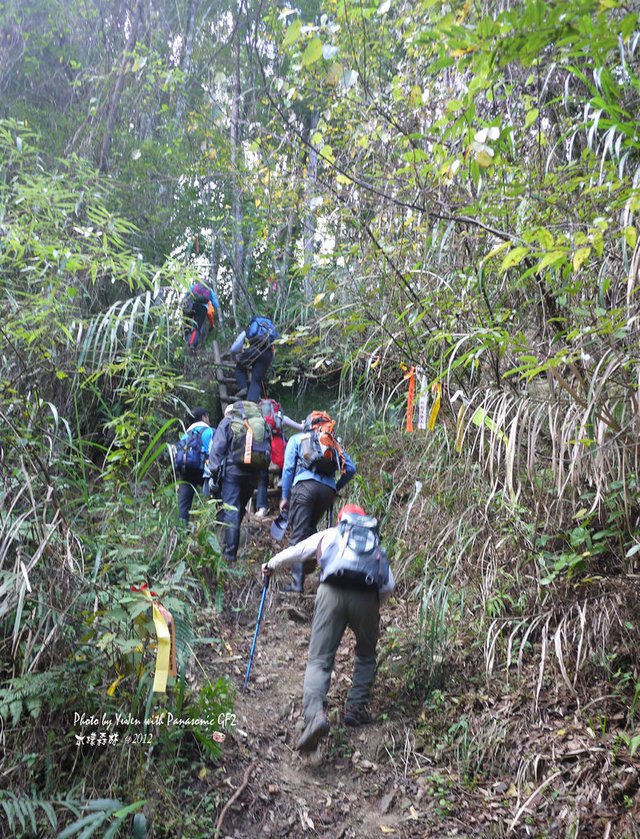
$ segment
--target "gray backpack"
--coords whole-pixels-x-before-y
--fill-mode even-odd
[[[321,570],[320,581],[337,586],[378,591],[389,582],[389,567],[386,551],[380,546],[377,521],[374,517],[351,513],[345,513],[337,527],[340,537],[332,542],[320,559]]]

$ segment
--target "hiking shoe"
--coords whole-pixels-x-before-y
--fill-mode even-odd
[[[268,511],[266,507],[261,507],[255,512],[255,517],[258,518],[262,519],[266,516]]]
[[[306,727],[296,745],[296,750],[306,753],[312,752],[316,750],[319,742],[322,738],[326,737],[329,731],[329,723],[325,713],[322,709],[316,713],[311,721]]]
[[[373,719],[366,706],[361,706],[351,705],[346,708],[344,715],[344,725],[351,727],[357,727],[363,725],[370,724]]]
[[[247,388],[241,388],[239,389],[238,389],[235,395],[237,399],[241,399],[245,397],[246,397],[248,390]]]

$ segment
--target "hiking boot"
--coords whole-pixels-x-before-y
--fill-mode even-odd
[[[351,705],[346,708],[344,715],[344,725],[351,727],[357,727],[363,725],[370,724],[373,719],[365,705]]]
[[[296,565],[292,567],[291,574],[291,582],[289,585],[283,586],[281,590],[285,592],[290,592],[302,594],[304,590],[304,582],[305,576],[302,563],[296,563]]]
[[[324,711],[322,709],[316,713],[311,721],[306,727],[296,745],[296,750],[306,753],[312,752],[316,750],[319,742],[322,738],[326,737],[329,731],[329,723]]]

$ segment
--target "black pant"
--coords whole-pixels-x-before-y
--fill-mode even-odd
[[[198,487],[202,487],[203,481],[203,473],[198,470],[184,470],[186,471],[178,476],[179,481],[178,490],[178,515],[180,520],[188,523],[193,500]]]
[[[224,504],[234,509],[221,509],[220,519],[224,526],[223,547],[223,556],[229,562],[234,562],[237,558],[240,536],[240,526],[245,513],[245,508],[257,485],[260,474],[260,470],[241,470],[236,467],[228,466],[221,487],[221,498]]]
[[[207,306],[198,302],[194,307],[193,311],[185,326],[185,337],[188,346],[193,350],[197,347],[204,332],[205,320],[207,316]]]
[[[235,370],[235,377],[239,389],[243,389],[247,388],[247,394],[245,398],[249,401],[257,402],[263,397],[263,388],[267,372],[273,360],[274,354],[273,348],[270,346],[258,354],[251,364],[247,364],[240,360]],[[248,371],[249,365],[251,368],[251,381],[249,384],[248,375]]]
[[[317,526],[322,516],[332,508],[336,494],[335,490],[325,484],[313,479],[301,481],[294,485],[291,493],[289,511],[290,544],[295,545],[317,531]],[[305,573],[311,573],[315,566],[315,558],[302,563],[297,563],[292,566],[292,588],[297,591],[303,591]]]

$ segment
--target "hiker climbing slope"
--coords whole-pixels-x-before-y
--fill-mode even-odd
[[[340,509],[337,526],[319,532],[275,555],[262,568],[265,578],[280,569],[319,555],[320,581],[315,604],[303,691],[303,710],[306,727],[296,746],[299,751],[308,752],[315,750],[321,738],[328,734],[329,725],[326,713],[327,698],[336,652],[347,626],[353,630],[356,640],[354,667],[343,720],[347,726],[358,726],[372,721],[367,708],[375,673],[376,651],[379,630],[379,604],[389,598],[395,584],[385,551],[380,545],[376,519],[367,515],[361,507],[350,504]]]
[[[288,427],[298,431],[303,431],[303,424],[293,420],[284,414],[280,403],[270,398],[262,398],[259,403],[262,413],[271,429],[272,436],[271,447],[271,466],[282,470],[284,463],[284,457],[286,442],[284,435],[284,428]],[[269,469],[261,473],[256,496],[256,515],[262,519],[268,512],[268,497]]]
[[[314,411],[305,420],[303,433],[293,435],[287,443],[282,478],[282,499],[280,503],[280,511],[289,513],[290,543],[296,544],[316,532],[317,525],[323,515],[332,509],[336,495],[355,475],[356,467],[335,434],[335,423],[326,412]],[[305,566],[301,563],[292,566],[292,580],[288,590],[301,593],[304,587]],[[315,564],[311,559],[308,564],[308,571],[312,570]]]
[[[176,473],[178,480],[178,512],[179,520],[187,524],[194,497],[198,488],[202,488],[204,471],[208,456],[211,442],[215,429],[210,426],[208,409],[201,407],[197,407],[190,413],[193,420],[176,446],[175,461]]]
[[[235,376],[238,387],[238,397],[257,403],[266,392],[264,386],[266,374],[273,361],[274,355],[273,342],[280,337],[278,331],[273,323],[269,318],[262,316],[254,316],[245,330],[239,333],[230,348],[231,355],[236,364]]]
[[[207,320],[212,330],[215,324],[215,310],[218,314],[218,320],[222,320],[220,303],[214,291],[201,281],[191,283],[189,290],[185,295],[182,302],[183,313],[185,320],[184,326],[186,343],[189,348],[195,350],[204,334],[205,326]]]
[[[238,401],[228,406],[212,440],[209,452],[209,471],[211,475],[210,486],[213,494],[219,494],[224,505],[220,511],[220,521],[224,525],[223,556],[227,562],[236,562],[240,538],[240,528],[248,502],[257,486],[261,471],[269,467],[271,449],[271,433],[257,404],[246,401]]]

